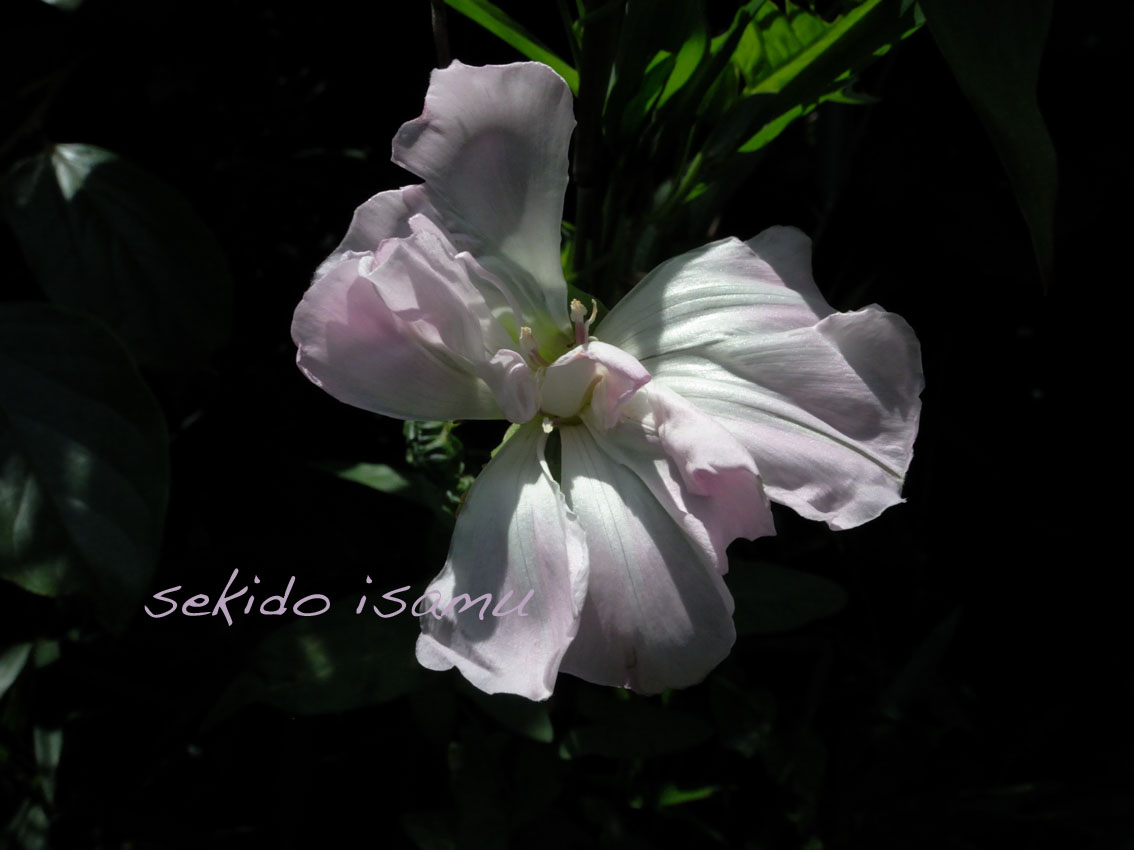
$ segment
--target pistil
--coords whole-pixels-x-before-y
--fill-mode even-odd
[[[583,345],[589,340],[589,329],[597,317],[597,302],[592,301],[592,309],[589,318],[586,317],[586,307],[577,299],[573,299],[570,303],[570,318],[574,325],[575,339],[576,345]]]

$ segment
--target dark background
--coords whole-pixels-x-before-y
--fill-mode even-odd
[[[135,619],[123,635],[107,635],[78,599],[55,601],[0,587],[0,628],[16,637],[66,637],[60,661],[38,673],[8,714],[65,730],[53,809],[53,846],[68,848],[419,846],[728,846],[758,848],[1131,848],[1130,693],[1121,562],[1103,551],[1102,538],[1126,505],[1100,496],[1114,436],[1129,431],[1109,404],[1084,390],[1115,308],[1107,249],[1120,236],[1107,200],[1126,197],[1134,181],[1104,84],[1120,75],[1125,27],[1109,18],[1077,16],[1066,4],[1056,8],[1039,95],[1061,161],[1056,280],[1045,294],[1013,196],[993,149],[925,29],[869,68],[858,88],[881,98],[874,107],[825,106],[787,131],[722,216],[719,233],[747,238],[769,224],[795,224],[815,237],[815,279],[836,308],[878,303],[906,317],[922,340],[927,385],[920,433],[902,504],[862,528],[838,534],[779,510],[777,538],[734,545],[733,554],[823,575],[846,589],[849,605],[838,615],[787,634],[745,636],[707,684],[661,699],[629,698],[562,676],[549,706],[555,741],[531,741],[449,674],[426,674],[407,697],[310,716],[256,703],[215,711],[261,638],[281,624],[266,617]],[[425,508],[333,478],[316,464],[367,461],[405,467],[401,424],[341,405],[309,384],[295,368],[289,319],[317,264],[341,238],[355,206],[377,191],[417,181],[389,162],[389,141],[400,124],[418,115],[434,58],[428,4],[318,2],[286,10],[274,4],[90,0],[74,15],[32,0],[8,3],[0,46],[9,93],[2,120],[5,168],[49,142],[92,142],[126,156],[178,187],[220,241],[236,278],[234,335],[207,370],[150,377],[172,433],[172,487],[163,555],[152,585],[217,595],[234,567],[277,593],[293,574],[299,591],[354,600],[368,574],[380,589],[425,582],[440,569],[448,537]],[[16,811],[29,770],[29,741],[8,727],[0,773],[0,820]],[[468,65],[519,59],[507,46],[450,12],[451,50]],[[12,234],[0,229],[4,300],[41,298]],[[496,423],[460,427],[474,474],[504,428]],[[504,6],[557,49],[563,43],[553,11]],[[674,747],[620,745],[618,732],[671,713],[658,727]],[[664,786],[718,789],[703,800],[662,806]],[[414,624],[388,621],[404,656],[411,657]],[[20,93],[64,68],[49,95]]]

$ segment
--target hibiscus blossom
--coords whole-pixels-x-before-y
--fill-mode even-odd
[[[774,534],[768,497],[835,528],[856,527],[898,502],[917,427],[922,381],[918,341],[906,321],[875,306],[849,313],[834,313],[811,280],[809,239],[795,228],[775,227],[746,242],[728,238],[671,259],[654,270],[594,328],[585,304],[569,300],[560,262],[560,225],[568,175],[567,147],[574,124],[570,89],[552,70],[536,62],[474,68],[457,63],[432,74],[423,116],[402,126],[393,142],[393,159],[425,182],[376,195],[358,209],[342,245],[322,264],[295,313],[292,330],[302,371],[340,401],[391,417],[434,420],[503,418],[519,425],[468,490],[443,570],[429,587],[439,600],[512,592],[517,600],[532,592],[523,616],[479,617],[477,607],[425,614],[417,647],[418,661],[432,669],[458,668],[479,689],[545,699],[559,672],[647,693],[697,683],[727,655],[734,641],[733,603],[723,579],[730,541]],[[557,481],[545,456],[557,431],[561,464]]]

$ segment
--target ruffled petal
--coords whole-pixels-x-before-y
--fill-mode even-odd
[[[459,250],[469,250],[486,270],[512,289],[526,310],[523,323],[537,327],[536,313],[554,317],[557,327],[566,328],[566,287],[560,263],[560,228],[568,175],[568,145],[574,125],[571,93],[565,82],[551,68],[532,62],[474,68],[455,61],[448,68],[433,71],[422,116],[402,126],[393,142],[393,160],[426,181],[426,191]]]
[[[428,230],[418,230],[408,237],[385,240],[376,253],[348,254],[311,286],[296,309],[291,332],[298,347],[297,362],[309,379],[343,402],[392,417],[420,419],[499,419],[503,413],[531,418],[535,388],[531,374],[518,373],[501,350],[509,349],[512,341],[469,280],[465,266],[450,255],[445,244]]]
[[[587,594],[578,633],[562,662],[561,670],[598,684],[622,686],[644,693],[656,693],[671,687],[684,687],[700,681],[727,655],[735,639],[732,599],[719,574],[705,566],[691,541],[634,473],[606,454],[585,425],[561,428],[563,480],[568,502],[586,531],[590,569]]]
[[[603,432],[586,412],[583,417],[597,443],[610,457],[632,470],[696,545],[708,565],[723,574],[728,570],[726,547],[739,536],[750,540],[776,534],[771,510],[752,456],[727,430],[695,406],[667,388],[653,382],[639,393],[634,404],[627,405],[617,427]]]
[[[665,263],[615,308],[601,327],[603,338],[637,356],[656,381],[696,404],[732,433],[753,456],[769,497],[836,529],[858,526],[900,501],[901,486],[912,455],[924,384],[917,336],[902,318],[874,306],[852,313],[833,313],[817,293],[810,272],[806,236],[790,228],[773,228],[745,245],[732,241],[709,246]]]
[[[315,279],[320,278],[348,254],[372,252],[386,239],[408,237],[411,232],[409,221],[412,216],[424,214],[436,219],[436,213],[431,208],[421,186],[410,186],[378,193],[356,208],[346,234],[338,246],[316,271]]]
[[[444,670],[456,666],[471,683],[486,693],[512,693],[539,701],[550,696],[565,651],[576,633],[587,585],[588,559],[585,536],[548,469],[542,453],[546,437],[537,423],[518,430],[503,446],[474,482],[458,516],[447,563],[427,591],[440,603],[421,618],[422,630],[416,649],[418,661],[429,669]],[[480,618],[483,604],[462,610],[464,593],[472,600],[491,592],[490,614]],[[450,607],[443,617],[437,617],[439,607]],[[456,608],[449,605],[453,599],[462,599]],[[507,592],[512,594],[504,604],[500,601]],[[521,610],[514,610],[531,593]]]

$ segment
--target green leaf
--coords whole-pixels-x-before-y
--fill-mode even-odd
[[[11,304],[0,306],[0,575],[34,593],[53,596],[83,588],[92,593],[102,620],[115,628],[135,613],[148,583],[161,540],[168,486],[167,436],[161,411],[120,343],[90,320],[43,304]]]
[[[32,642],[24,642],[8,647],[4,652],[0,653],[0,698],[1,700],[9,687],[13,684],[20,674],[31,653],[33,646]]]
[[[895,0],[867,0],[829,22],[787,3],[783,12],[770,3],[763,5],[743,36],[732,60],[746,81],[745,98],[731,116],[715,130],[706,146],[711,157],[728,157],[734,151],[751,154],[771,141],[795,119],[826,100],[845,100],[844,90],[853,80],[853,74],[872,61],[884,48],[917,30],[912,13],[903,14]]]
[[[159,368],[181,368],[200,363],[227,339],[231,318],[232,281],[219,245],[179,193],[153,175],[108,151],[90,145],[64,144],[17,163],[3,182],[3,212],[19,241],[25,257],[51,301],[94,315],[107,323],[141,362]]]
[[[320,465],[320,467],[342,479],[411,501],[434,510],[442,502],[444,496],[440,490],[422,477],[417,475],[406,476],[386,464],[359,463],[345,468],[338,468],[328,465]]]
[[[500,442],[495,448],[491,450],[490,457],[495,457],[496,455],[513,436],[519,431],[522,426],[522,423],[511,423],[505,432]]]
[[[469,18],[513,47],[526,57],[546,64],[558,73],[567,83],[573,93],[577,95],[579,78],[577,71],[540,42],[536,38],[499,8],[485,0],[445,0],[446,5]]]
[[[833,45],[884,0],[867,0],[829,23],[787,2],[782,12],[772,4],[764,4],[746,31],[734,59],[748,83],[747,91],[751,93],[777,93],[797,77],[822,53]]]
[[[461,678],[457,683],[457,689],[475,703],[487,714],[507,729],[517,735],[541,743],[550,743],[554,737],[554,731],[546,703],[536,703],[523,697],[507,694],[486,694],[478,690]]]
[[[768,563],[745,563],[733,559],[726,580],[736,604],[735,622],[738,635],[769,634],[793,630],[838,613],[846,606],[846,594],[840,586],[826,578]]]
[[[932,34],[960,86],[983,123],[1006,170],[1030,233],[1037,262],[1045,284],[1054,277],[1054,222],[1058,179],[1055,149],[1038,106],[1036,92],[1040,63],[1053,9],[1052,0],[1007,0],[991,3],[980,0],[923,0],[922,6]]]
[[[264,638],[253,650],[246,673],[236,679],[203,724],[208,729],[250,702],[261,702],[299,716],[337,713],[393,700],[414,690],[419,684],[421,670],[413,656],[418,620],[407,610],[387,620],[377,616],[370,606],[380,599],[381,591],[373,591],[361,613],[356,614],[358,599],[337,599],[326,614],[299,618]],[[411,606],[417,595],[407,590],[402,597]],[[381,602],[392,611],[393,603]]]
[[[889,719],[896,721],[903,719],[919,695],[924,696],[930,693],[931,684],[947,651],[953,642],[962,617],[962,608],[956,608],[938,623],[915,649],[910,659],[898,673],[879,698],[879,711]]]
[[[720,786],[705,786],[697,789],[683,790],[671,784],[667,784],[660,792],[657,799],[656,806],[660,808],[708,799],[721,790]]]
[[[587,755],[596,755],[616,758],[657,756],[678,752],[694,747],[708,739],[712,733],[712,727],[700,717],[663,707],[654,703],[635,700],[626,702],[611,702],[604,713],[592,723],[574,729],[568,734],[560,748],[561,757],[568,758]]]
[[[671,73],[657,103],[659,109],[692,78],[706,53],[709,43],[708,25],[702,9],[697,8],[699,13],[693,18],[691,27],[686,30],[687,36],[677,52]]]

